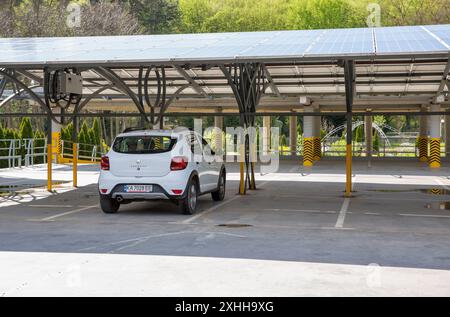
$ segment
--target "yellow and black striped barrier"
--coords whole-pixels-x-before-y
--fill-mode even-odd
[[[303,163],[305,167],[309,167],[313,166],[314,158],[314,152],[315,154],[314,146],[315,138],[305,138],[304,140],[303,149],[304,163]]]
[[[322,157],[321,140],[320,138],[314,138],[314,161],[320,161]]]
[[[428,137],[419,137],[418,140],[419,158],[420,161],[423,162],[427,162],[428,160]]]
[[[431,138],[430,141],[430,147],[429,166],[432,168],[437,168],[441,167],[441,139],[439,138]]]

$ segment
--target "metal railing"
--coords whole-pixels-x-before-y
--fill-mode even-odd
[[[0,166],[9,168],[16,167],[21,167],[22,165],[21,144],[21,140],[11,139],[2,139],[0,142],[0,162]],[[7,161],[7,166],[3,166],[4,164],[5,161]]]
[[[32,166],[35,164],[35,158],[37,158],[41,157],[42,159],[42,163],[46,163],[47,157],[47,139],[45,138],[43,139],[23,139],[23,148],[24,146],[26,152],[24,158],[25,167]]]
[[[37,164],[43,164],[47,163],[47,138],[41,139],[0,139],[0,168],[13,168],[25,166],[28,167]],[[103,147],[89,144],[78,144],[78,159],[89,162],[96,163],[100,162],[102,155],[107,152]],[[52,154],[55,155],[59,154],[64,158],[73,159],[73,142],[61,140],[61,150]]]
[[[391,136],[386,140],[380,139],[378,143],[373,145],[372,153],[372,157],[389,158],[401,157],[405,158],[409,157],[418,159],[419,155],[418,145],[416,136],[410,135],[412,136]],[[346,157],[346,141],[338,137],[325,140],[322,140],[322,157]],[[367,157],[366,142],[353,142],[353,157]],[[278,154],[281,156],[294,156],[291,147],[286,145],[282,146],[280,145],[278,150],[273,148],[269,148],[269,153]],[[303,156],[303,144],[301,139],[295,149],[295,156]],[[227,146],[224,146],[223,151],[224,155],[238,155],[238,151],[236,149],[227,151]],[[441,149],[442,157],[446,157],[446,150],[445,143],[442,141]],[[258,154],[263,153],[259,149]]]
[[[100,162],[102,155],[106,153],[105,149],[101,146],[86,144],[78,143],[78,151],[77,155],[79,160],[88,161],[94,163]],[[69,141],[61,140],[61,154],[63,158],[73,159],[73,142]]]

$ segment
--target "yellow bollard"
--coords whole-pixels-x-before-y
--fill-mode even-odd
[[[246,146],[242,145],[240,147],[240,156],[239,156],[241,160],[240,165],[240,180],[239,193],[240,195],[244,195],[246,194],[246,190],[245,171],[245,147]]]
[[[304,139],[303,150],[303,154],[304,160],[303,164],[305,167],[309,167],[313,166],[314,158],[314,138],[306,138]]]
[[[241,195],[245,195],[245,164],[246,163],[242,162],[240,164],[240,181],[239,194]]]
[[[250,189],[252,190],[256,190],[255,171],[254,173],[255,163],[253,162],[251,162],[251,184]]]
[[[321,139],[317,137],[315,138],[314,139],[314,161],[320,161],[322,157],[321,140]]]
[[[77,179],[78,161],[78,145],[77,143],[73,143],[73,187],[78,187],[77,183]]]
[[[419,160],[422,162],[427,162],[428,160],[428,137],[419,137],[418,142],[419,156]]]
[[[352,145],[347,145],[346,148],[346,190],[345,197],[350,198],[352,194]]]
[[[50,192],[52,192],[52,157],[53,159],[52,150],[52,144],[48,144],[47,147],[47,190]]]
[[[431,138],[430,141],[430,151],[429,164],[430,168],[440,168],[441,166],[441,139],[439,138]]]

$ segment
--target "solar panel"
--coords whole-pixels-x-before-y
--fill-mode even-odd
[[[316,30],[257,32],[227,33],[187,34],[123,36],[95,37],[53,38],[30,38],[0,39],[0,65],[44,65],[48,63],[64,64],[90,62],[98,64],[140,62],[169,62],[177,61],[188,62],[235,60],[236,58],[247,59],[257,58],[261,60],[268,59],[312,58],[317,57],[334,59],[349,56],[362,57],[381,55],[448,54],[449,50],[446,43],[450,43],[450,25],[404,27]],[[376,52],[374,48],[373,32],[376,37]]]
[[[450,24],[446,25],[438,25],[424,26],[424,28],[428,30],[435,35],[440,39],[446,43],[447,47],[450,47]]]
[[[420,26],[409,26],[411,27],[379,28],[375,28],[374,30],[376,37],[377,49],[377,53],[381,54],[392,53],[406,53],[429,52],[447,51],[449,49],[441,43]]]
[[[366,55],[374,54],[375,52],[373,48],[372,33],[371,29],[336,29],[334,30],[327,30],[317,39],[317,43],[315,43],[307,53],[307,55]]]

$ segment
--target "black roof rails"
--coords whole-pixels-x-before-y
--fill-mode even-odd
[[[144,127],[129,127],[131,128],[127,128],[121,133],[127,133],[137,131],[143,131],[148,130]]]

